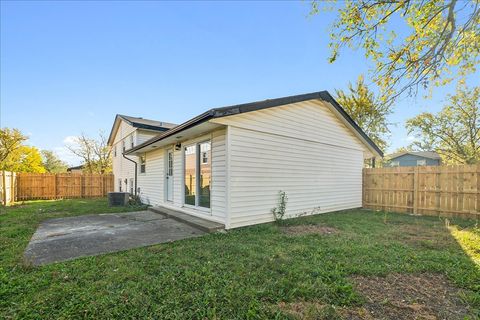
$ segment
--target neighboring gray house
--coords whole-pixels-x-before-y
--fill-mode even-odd
[[[419,152],[401,152],[390,155],[389,166],[393,167],[402,166],[436,166],[441,165],[441,158],[437,152],[431,151],[421,151]]]

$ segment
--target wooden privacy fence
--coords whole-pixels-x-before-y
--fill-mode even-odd
[[[14,201],[42,199],[77,198],[100,197],[106,196],[108,192],[114,191],[114,179],[112,174],[72,174],[68,173],[56,174],[17,173],[12,183],[14,196],[13,197]]]
[[[429,215],[438,215],[447,217],[456,216],[471,218],[480,218],[480,165],[464,165],[462,166],[429,166],[382,168],[369,168],[363,170],[363,207],[378,210],[404,212]]]

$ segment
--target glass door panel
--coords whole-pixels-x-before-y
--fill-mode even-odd
[[[195,205],[196,203],[196,161],[196,145],[192,145],[185,148],[185,170],[184,174],[185,180],[185,196],[184,203],[190,205]]]
[[[198,206],[208,208],[210,208],[210,199],[211,177],[211,145],[210,141],[199,143],[199,173],[200,177],[199,181],[198,200]]]

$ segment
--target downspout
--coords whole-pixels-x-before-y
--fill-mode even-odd
[[[138,175],[137,166],[137,162],[131,159],[126,157],[124,153],[122,153],[123,158],[124,158],[129,161],[134,163],[135,167],[135,193],[134,191],[135,197],[137,197],[137,173]]]

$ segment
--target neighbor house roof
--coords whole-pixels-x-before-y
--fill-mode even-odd
[[[431,159],[441,159],[440,155],[434,151],[403,151],[405,152],[400,152],[389,155],[390,159],[394,159],[407,154],[416,156],[423,157]]]
[[[176,124],[165,122],[147,119],[140,117],[135,117],[117,114],[108,140],[108,145],[111,145],[113,143],[113,139],[118,129],[120,121],[124,121],[130,125],[136,128],[147,130],[163,132],[168,130],[176,126]]]
[[[211,109],[179,125],[152,138],[147,141],[128,150],[125,154],[130,154],[149,145],[162,140],[173,135],[212,119],[244,113],[290,104],[311,100],[320,100],[330,103],[355,131],[359,134],[363,141],[367,144],[381,156],[383,157],[383,152],[365,133],[345,111],[331,95],[328,91],[321,91],[311,93],[285,97],[235,105]]]
[[[69,172],[73,170],[80,170],[84,169],[85,165],[83,164],[80,165],[67,168],[67,172]]]

